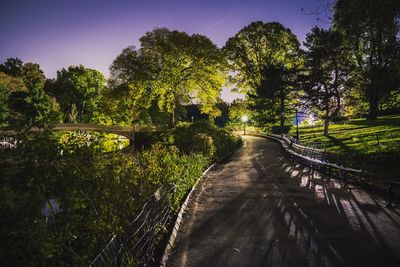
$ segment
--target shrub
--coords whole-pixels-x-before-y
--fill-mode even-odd
[[[271,130],[272,134],[288,134],[290,129],[290,126],[286,125],[282,127],[280,126],[272,126]]]
[[[183,155],[176,147],[157,144],[139,154],[125,154],[118,152],[102,154],[95,140],[83,134],[71,135],[66,142],[59,142],[55,136],[50,133],[36,135],[19,136],[20,143],[14,151],[0,151],[0,172],[2,176],[0,182],[0,238],[2,245],[0,256],[5,266],[87,266],[97,252],[101,250],[112,235],[121,233],[128,228],[132,219],[155,191],[163,185],[175,185],[175,192],[169,196],[169,204],[176,210],[189,189],[201,175],[209,160],[201,154]],[[41,213],[41,209],[45,203],[52,199],[58,203],[62,211],[46,222]]]
[[[180,127],[176,127],[174,132],[175,138],[175,143],[179,149],[185,152],[185,153],[200,152],[204,155],[209,155],[211,160],[216,161],[220,161],[227,155],[234,151],[241,143],[241,138],[233,135],[224,129],[220,128],[209,122],[197,122],[193,124],[189,125],[185,125]],[[205,141],[205,136],[211,138],[213,146],[215,147],[211,157],[210,153],[211,151],[211,141]],[[202,139],[195,136],[202,133]],[[209,143],[206,146],[205,143]]]

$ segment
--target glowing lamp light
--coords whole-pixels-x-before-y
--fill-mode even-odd
[[[245,123],[248,121],[248,116],[247,115],[243,115],[241,118],[241,121]]]

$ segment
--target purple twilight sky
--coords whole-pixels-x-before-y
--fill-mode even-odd
[[[108,76],[108,69],[113,60],[123,49],[129,45],[139,46],[138,39],[146,32],[156,27],[166,27],[192,33],[200,33],[207,36],[220,47],[224,45],[228,38],[253,21],[277,21],[290,28],[298,37],[303,42],[306,34],[315,24],[326,28],[328,23],[319,21],[316,16],[307,14],[300,9],[316,8],[321,0],[201,0],[195,1],[189,0],[64,0],[2,0],[0,4],[0,63],[10,57],[19,57],[25,62],[38,62],[48,78],[54,78],[58,69],[80,64],[96,69]],[[223,98],[228,101],[236,96],[224,89]],[[326,15],[321,17],[327,20]]]

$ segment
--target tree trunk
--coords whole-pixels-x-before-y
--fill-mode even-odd
[[[371,93],[368,98],[369,104],[369,111],[367,119],[369,120],[373,120],[377,119],[378,115],[378,107],[379,101],[377,96],[377,92],[374,90],[376,92]]]
[[[280,127],[283,132],[285,121],[285,97],[283,88],[281,88],[280,91]]]
[[[326,117],[324,121],[324,136],[327,137],[329,136],[329,132],[330,118],[328,117]]]
[[[327,137],[329,136],[329,126],[330,122],[329,105],[329,98],[327,94],[325,97],[326,104],[325,102],[325,110],[324,127],[324,136]]]
[[[173,128],[175,125],[175,110],[173,110],[171,114],[171,122]]]

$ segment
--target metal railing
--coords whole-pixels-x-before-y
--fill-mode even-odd
[[[285,135],[281,135],[260,133],[248,133],[252,135],[259,136],[273,139],[279,141],[281,144],[283,149],[288,156],[302,164],[310,167],[317,170],[322,173],[326,174],[330,177],[338,178],[340,182],[344,182],[344,186],[350,183],[357,182],[364,182],[367,177],[366,173],[360,169],[356,169],[343,166],[342,162],[329,162],[326,156],[328,155],[325,150],[317,148],[305,146],[298,143],[296,139],[290,137]],[[339,155],[336,155],[336,158],[339,158]]]
[[[157,190],[143,206],[141,210],[139,211],[123,234],[112,236],[110,240],[89,265],[93,267],[101,267],[140,266],[148,266],[156,265],[159,259],[155,255],[156,249],[164,239],[164,234],[168,231],[171,217],[176,214],[170,204],[170,199],[175,196],[176,186],[163,186]]]

